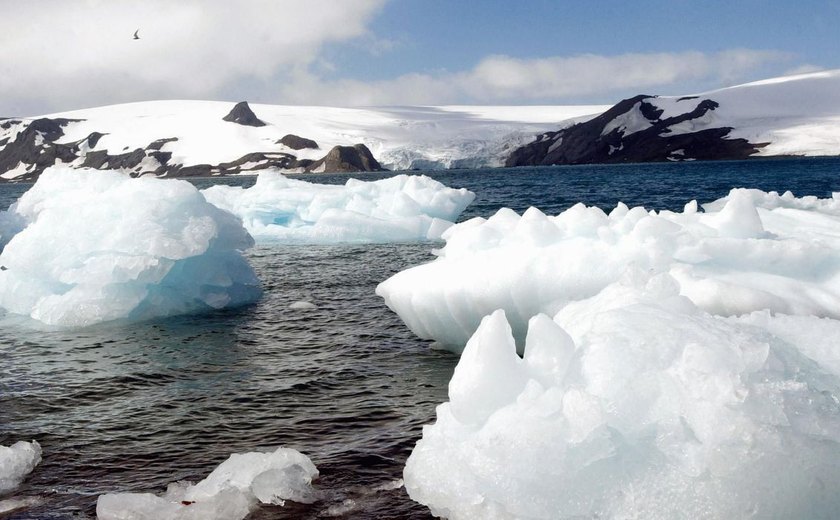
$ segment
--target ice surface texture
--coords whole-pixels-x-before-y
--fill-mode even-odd
[[[132,493],[108,494],[100,496],[97,503],[97,516],[99,520],[238,520],[246,517],[259,503],[281,505],[287,500],[303,503],[314,502],[314,493],[310,486],[311,481],[319,475],[317,469],[306,456],[293,449],[279,448],[271,453],[252,452],[241,454],[234,454],[219,466],[205,479],[194,485],[184,482],[170,484],[165,494],[161,496],[145,493],[136,494]]]
[[[19,441],[8,447],[0,445],[0,493],[12,490],[18,486],[23,480],[41,461],[41,446],[35,441],[29,442]]]
[[[530,319],[523,359],[517,355],[512,332],[501,309],[485,318],[466,346],[449,385],[449,401],[437,407],[437,423],[426,427],[406,465],[404,479],[410,497],[429,506],[434,514],[453,519],[645,518],[649,519],[832,518],[840,508],[840,384],[836,348],[838,321],[799,316],[774,317],[765,311],[738,319],[709,315],[680,294],[673,276],[636,271],[609,285],[596,296],[570,303],[552,319],[541,314]],[[815,336],[828,331],[833,339],[810,343]]]
[[[401,175],[370,182],[349,179],[345,185],[324,185],[289,179],[276,172],[265,172],[260,174],[254,186],[250,188],[217,185],[202,191],[208,201],[240,217],[248,230],[258,240],[309,243],[415,241],[439,238],[441,233],[451,225],[474,198],[474,194],[465,189],[452,189],[426,176]]]
[[[256,274],[239,252],[253,245],[253,240],[236,217],[209,204],[194,186],[184,181],[147,178],[132,179],[120,173],[54,168],[45,172],[36,184],[0,217],[0,229],[22,229],[8,240],[0,256],[0,306],[11,312],[28,316],[51,325],[83,326],[116,319],[142,319],[237,306],[255,301],[261,294]]]
[[[778,313],[840,318],[840,197],[829,199],[804,198],[736,188],[725,198],[704,206],[705,212],[698,211],[696,202],[687,203],[684,212],[649,212],[640,207],[630,209],[621,203],[609,213],[579,204],[555,216],[547,216],[533,207],[521,215],[504,208],[488,219],[476,218],[452,227],[443,234],[446,244],[435,261],[403,271],[379,285],[377,292],[419,337],[432,340],[458,353],[484,316],[503,308],[521,350],[529,318],[543,312],[551,317],[569,303],[592,297],[617,280],[630,268],[653,274],[668,273],[679,282],[680,293],[711,314],[730,316],[765,309]]]

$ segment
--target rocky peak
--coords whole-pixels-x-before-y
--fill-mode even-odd
[[[259,119],[251,109],[246,101],[241,101],[234,106],[234,107],[222,120],[235,123],[242,125],[256,127],[261,127],[267,125],[263,121]]]

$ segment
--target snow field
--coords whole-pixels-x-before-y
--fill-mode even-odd
[[[233,161],[253,152],[286,152],[303,159],[319,159],[336,145],[365,144],[383,166],[392,169],[498,166],[502,164],[508,148],[525,143],[541,132],[557,129],[562,121],[593,117],[610,107],[599,105],[564,106],[473,106],[348,108],[251,104],[252,110],[267,126],[251,127],[223,121],[223,117],[233,108],[233,103],[208,101],[173,100],[132,103],[53,114],[41,117],[79,119],[85,121],[69,123],[60,142],[69,143],[79,141],[95,131],[105,134],[94,148],[114,155],[141,148],[158,139],[176,137],[177,141],[166,143],[160,150],[173,153],[171,162],[185,165],[212,164]],[[319,149],[292,150],[277,143],[287,133],[317,141]]]
[[[271,241],[317,243],[410,241],[438,239],[443,231],[449,227],[476,196],[465,189],[452,189],[426,176],[399,175],[371,182],[349,179],[345,185],[325,185],[290,179],[277,172],[263,172],[258,177],[255,185],[250,188],[217,185],[201,191],[210,203],[239,216],[247,229],[258,241]]]
[[[311,481],[318,477],[318,471],[308,457],[293,449],[279,448],[271,453],[252,452],[232,455],[205,478],[196,484],[178,482],[170,484],[165,494],[159,496],[149,493],[122,493],[101,495],[97,502],[97,516],[99,520],[238,520],[246,517],[260,504],[283,505],[286,500],[309,504],[314,500],[314,491],[310,488]]]
[[[12,490],[18,486],[24,479],[41,462],[41,448],[37,441],[25,442],[27,441],[19,441],[9,446],[0,445],[0,493]]]

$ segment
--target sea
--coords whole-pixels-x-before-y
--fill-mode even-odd
[[[11,519],[93,519],[99,494],[121,492],[163,492],[170,482],[201,480],[232,453],[272,450],[279,446],[297,449],[310,457],[321,473],[315,484],[318,501],[309,505],[262,506],[249,519],[351,518],[356,519],[431,519],[428,509],[411,501],[400,484],[404,463],[426,424],[434,422],[436,406],[447,399],[447,384],[459,359],[451,353],[432,349],[429,343],[414,336],[374,293],[377,284],[400,270],[432,260],[437,242],[331,246],[259,245],[245,253],[262,281],[265,294],[257,304],[241,309],[130,324],[109,324],[74,330],[45,328],[25,319],[4,318],[0,330],[0,445],[36,438],[43,448],[43,462],[11,496],[38,497],[38,504],[7,516]],[[532,206],[554,215],[579,202],[609,211],[619,202],[652,210],[681,210],[688,201],[708,202],[724,196],[735,186],[824,197],[840,191],[840,158],[787,158],[724,162],[697,162],[404,172],[428,175],[449,186],[470,188],[478,197],[460,218],[488,217],[504,206],[520,212]],[[351,177],[367,180],[382,178],[382,173],[291,176],[318,183],[343,183]],[[0,184],[0,208],[5,208],[30,187],[23,184]],[[254,176],[190,180],[201,188],[217,183],[250,186]],[[290,303],[303,300],[317,304],[317,310],[289,310]]]

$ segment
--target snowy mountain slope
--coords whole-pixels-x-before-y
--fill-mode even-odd
[[[265,105],[238,106],[246,116],[239,122],[229,120],[233,103],[206,101],[158,101],[124,104],[53,114],[36,118],[0,119],[0,180],[34,180],[46,168],[56,165],[122,170],[134,175],[183,176],[252,173],[268,168],[290,171],[347,171],[376,170],[380,165],[392,170],[708,159],[736,159],[754,156],[793,155],[835,155],[840,153],[840,70],[770,79],[691,96],[636,96],[612,106],[469,106],[348,108]]]
[[[753,156],[804,155],[836,155],[840,153],[840,70],[835,70],[770,79],[690,96],[637,96],[618,103],[597,118],[538,136],[537,140],[514,151],[505,163],[509,166],[547,164],[567,164],[708,159],[735,159]]]
[[[37,157],[14,158],[0,163],[0,175],[6,179],[31,177],[57,160],[77,166],[125,168],[135,174],[149,173],[183,175],[193,174],[240,173],[267,165],[288,169],[300,168],[294,160],[317,161],[335,146],[366,145],[380,162],[389,169],[442,168],[465,166],[499,166],[510,149],[531,140],[535,133],[554,128],[562,121],[594,116],[604,110],[605,106],[473,107],[456,106],[432,107],[344,108],[301,106],[251,105],[252,111],[266,126],[249,126],[222,120],[233,107],[232,103],[204,101],[155,101],[111,106],[48,115],[40,118],[19,118],[0,121],[0,147],[12,145],[34,121],[60,121],[50,126],[51,135],[31,135],[23,148],[30,151],[47,140],[69,148],[50,152],[34,167]],[[278,142],[289,134],[316,141],[318,148],[292,149]],[[170,165],[181,165],[190,171],[159,170],[163,158]],[[127,164],[115,156],[133,154]],[[100,154],[96,162],[87,157],[92,152]],[[199,164],[213,167],[195,169]],[[104,162],[104,153],[112,158]]]

